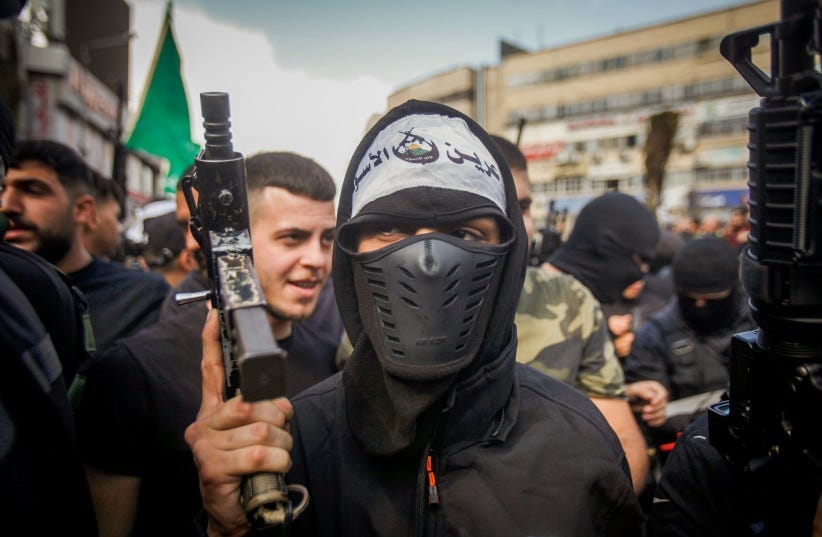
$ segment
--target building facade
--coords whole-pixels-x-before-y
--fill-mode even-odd
[[[650,116],[667,110],[678,114],[678,127],[663,183],[660,210],[662,216],[715,213],[724,216],[732,207],[744,204],[747,191],[747,115],[759,99],[719,51],[720,40],[727,34],[778,21],[779,0],[764,0],[535,52],[502,49],[499,65],[453,69],[402,88],[389,97],[389,108],[411,97],[442,102],[471,115],[489,131],[517,141],[528,159],[534,200],[533,213],[537,226],[545,226],[550,213],[575,212],[588,200],[606,190],[615,189],[644,198],[644,151]],[[769,73],[769,45],[763,42],[754,49],[753,62]]]
[[[128,195],[131,206],[140,205],[162,192],[161,161],[151,156],[130,151],[120,143],[126,111],[125,89],[128,85],[130,25],[130,8],[124,0],[101,0],[76,3],[69,12],[65,0],[30,0],[18,18],[0,21],[0,93],[14,113],[18,139],[46,138],[61,142],[77,150],[100,173],[121,183]]]

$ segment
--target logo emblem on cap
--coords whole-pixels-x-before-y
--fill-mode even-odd
[[[392,148],[393,153],[399,158],[407,162],[424,164],[436,161],[439,156],[439,152],[433,141],[413,133],[413,128],[407,131],[401,131],[405,136],[398,146]]]

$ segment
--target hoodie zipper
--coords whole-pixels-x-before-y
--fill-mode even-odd
[[[432,459],[431,452],[432,441],[430,439],[423,453],[424,454],[418,471],[417,488],[416,531],[416,537],[422,537],[425,533],[426,519],[427,493],[428,489],[427,484],[427,468]]]
[[[439,496],[436,483],[436,476],[434,471],[433,458],[433,452],[429,450],[426,460],[426,471],[428,479],[428,507],[439,505]]]
[[[428,519],[428,510],[437,508],[440,504],[440,499],[436,473],[438,460],[436,456],[440,450],[443,436],[441,431],[441,427],[446,410],[438,417],[431,440],[427,443],[421,463],[418,483],[417,536],[421,537],[426,534],[426,527],[430,534],[434,535],[434,521]],[[446,405],[449,410],[451,405]]]

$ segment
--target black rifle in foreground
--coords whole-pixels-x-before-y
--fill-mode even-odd
[[[205,147],[197,158],[195,175],[183,178],[183,189],[191,214],[191,230],[204,252],[211,289],[208,293],[214,308],[218,311],[226,382],[226,393],[229,398],[240,393],[245,401],[267,400],[285,395],[285,351],[280,348],[272,334],[264,294],[253,266],[246,185],[245,164],[243,155],[233,150],[230,128],[228,95],[224,92],[201,93],[201,103],[205,132]],[[308,502],[308,492],[302,485],[287,485],[282,474],[257,473],[243,479],[241,499],[250,524],[255,527],[288,524],[304,510]],[[293,507],[288,495],[289,491],[302,494],[299,506]],[[178,297],[178,302],[184,302],[197,297]]]
[[[780,22],[725,36],[719,48],[723,56],[728,59],[762,99],[749,115],[749,172],[750,242],[742,257],[742,278],[759,329],[735,335],[732,342],[729,400],[712,406],[709,413],[709,440],[733,466],[762,483],[788,476],[789,487],[773,486],[770,491],[771,504],[807,496],[814,510],[822,477],[822,429],[819,416],[822,406],[822,77],[819,64],[822,51],[822,0],[782,0]],[[763,36],[771,41],[770,73],[763,72],[752,60],[752,50]],[[800,535],[793,512],[796,505],[788,505],[777,519],[778,535]]]

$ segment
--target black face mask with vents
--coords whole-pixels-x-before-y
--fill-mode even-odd
[[[514,380],[514,317],[525,271],[527,243],[513,178],[493,140],[472,119],[442,104],[410,101],[388,112],[365,136],[354,153],[340,191],[332,269],[338,306],[354,349],[342,372],[347,428],[362,451],[370,456],[391,457],[418,456],[429,441],[452,392],[457,397],[461,384],[486,379],[486,367],[494,367],[497,374],[491,382],[496,386],[506,386]],[[462,240],[444,233],[410,237],[374,252],[356,253],[359,226],[371,223],[387,223],[412,229],[451,227],[461,222],[489,216],[497,219],[505,245],[490,245]],[[440,154],[427,153],[429,160],[413,162],[392,152],[400,144],[405,144],[411,133],[436,143]],[[489,167],[479,168],[455,153],[457,139],[461,153],[485,154]],[[449,274],[454,265],[471,266],[471,277],[460,271]],[[498,266],[490,270],[481,263],[494,258]]]
[[[449,378],[470,363],[482,342],[499,285],[503,259],[511,244],[492,245],[464,240],[441,233],[432,233],[408,238],[375,251],[351,255],[355,262],[354,278],[363,326],[385,371],[394,376],[416,381],[435,381]]]
[[[734,289],[729,296],[717,299],[708,299],[703,306],[696,306],[696,300],[685,295],[679,295],[678,299],[680,311],[687,324],[700,334],[706,334],[728,328],[732,325],[738,310],[738,296]]]

